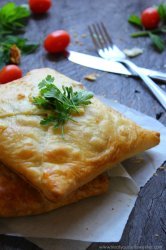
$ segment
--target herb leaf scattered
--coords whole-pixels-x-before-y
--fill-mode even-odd
[[[76,91],[75,92],[71,86],[70,87],[62,86],[62,89],[59,89],[54,83],[54,79],[55,78],[50,75],[49,75],[39,83],[38,86],[40,90],[39,92],[39,96],[35,97],[33,97],[33,103],[39,107],[37,108],[41,108],[47,110],[47,115],[45,118],[41,120],[40,124],[48,126],[51,125],[55,128],[59,128],[60,127],[62,131],[62,136],[64,133],[64,125],[68,120],[75,121],[72,116],[75,114],[79,114],[80,112],[80,108],[87,106],[87,105],[91,104],[90,98],[91,100],[93,96],[92,93],[91,93],[84,90]]]
[[[164,22],[166,22],[166,4],[162,3],[158,6],[158,12],[160,16],[160,19]]]
[[[0,68],[9,63],[10,63],[10,51],[12,46],[14,45],[20,50],[22,54],[28,54],[32,53],[38,48],[38,44],[30,44],[28,43],[28,39],[20,37],[17,37],[18,33],[23,33],[25,30],[25,26],[27,21],[30,16],[30,12],[28,8],[27,7],[22,5],[18,6],[14,3],[13,2],[9,2],[2,7],[0,9]]]
[[[16,4],[12,2],[10,2],[6,4],[0,9],[0,34],[13,34],[13,32],[23,31],[25,26],[25,23],[27,19],[30,15],[30,12],[28,8],[24,6],[16,6]]]
[[[136,15],[132,15],[128,18],[128,22],[132,24],[136,25],[140,27],[142,27],[142,25],[140,17]]]
[[[1,45],[6,47],[10,47],[14,44],[23,52],[21,53],[28,54],[33,52],[37,49],[38,45],[36,44],[28,44],[28,39],[20,37],[18,37],[10,35],[11,36],[7,36],[4,40],[5,41],[1,40]]]
[[[161,37],[150,32],[149,31],[149,35],[153,44],[158,51],[161,52],[165,49],[165,45],[164,41]]]
[[[7,64],[10,63],[10,50],[13,45],[15,45],[19,48],[22,53],[26,55],[34,52],[38,47],[38,45],[36,44],[28,44],[28,39],[24,38],[22,38],[14,36],[7,36],[1,40],[0,41],[0,67],[2,67]]]

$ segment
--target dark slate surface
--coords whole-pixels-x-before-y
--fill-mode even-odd
[[[166,72],[166,62],[165,60],[166,52],[160,54],[154,51],[150,44],[149,40],[144,38],[132,39],[128,35],[136,29],[127,23],[127,17],[132,13],[138,13],[146,7],[159,2],[158,1],[130,0],[121,1],[113,0],[54,0],[53,7],[48,14],[37,17],[33,15],[28,25],[27,31],[25,35],[32,41],[41,43],[47,33],[57,29],[65,29],[71,34],[72,38],[71,49],[89,54],[96,55],[95,51],[87,30],[87,25],[97,21],[104,21],[114,41],[121,49],[130,48],[135,46],[144,48],[144,54],[132,60],[138,65]],[[56,69],[74,79],[83,82],[85,86],[96,94],[117,100],[119,102],[142,112],[157,119],[166,125],[166,114],[162,108],[146,88],[143,83],[139,80],[97,71],[80,66],[67,61],[63,56],[51,56],[47,54],[41,46],[37,53],[27,56],[22,59],[21,67],[25,73],[33,68],[48,67]],[[134,209],[131,214],[121,241],[117,244],[109,243],[110,249],[114,249],[118,246],[129,246],[125,249],[136,249],[140,246],[144,249],[165,249],[166,245],[166,192],[166,172],[163,170],[158,170],[157,174],[141,190]],[[5,236],[0,236],[0,249],[39,249],[38,247],[21,238]],[[94,83],[84,80],[84,75],[96,72],[100,75]],[[106,244],[93,244],[87,249],[105,249]],[[15,0],[17,4],[25,3],[28,1]],[[9,1],[1,0],[0,6]],[[164,88],[166,86],[160,85]]]
[[[132,249],[130,250],[137,249],[148,249],[152,250],[156,249],[165,250],[166,248],[166,170],[161,169],[159,168],[157,172],[147,183],[140,191],[134,208],[131,213],[127,224],[123,234],[120,242],[116,243],[111,243],[103,244],[105,243],[96,244],[92,244],[87,250],[105,249],[109,249],[105,247],[110,247],[110,249],[123,249],[122,247],[126,247],[125,249]],[[162,166],[166,166],[166,164]]]

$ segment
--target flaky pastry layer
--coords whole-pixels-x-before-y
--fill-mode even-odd
[[[46,68],[44,69],[37,69],[30,72],[23,78],[5,85],[0,86],[0,160],[10,168],[28,181],[44,194],[47,199],[54,201],[58,199],[63,199],[76,190],[90,181],[113,165],[136,154],[155,146],[159,143],[159,133],[157,132],[146,130],[142,128],[116,111],[107,107],[96,98],[94,97],[91,104],[86,107],[83,113],[73,117],[77,122],[68,121],[65,125],[65,141],[62,137],[60,128],[56,130],[51,127],[47,127],[40,125],[40,121],[47,112],[37,108],[32,102],[33,96],[37,96],[39,91],[38,87],[38,83],[48,75],[54,76],[56,85],[61,88],[62,85],[71,86],[75,89],[79,90],[82,86],[71,79],[51,69]]]
[[[109,186],[109,180],[107,174],[102,174],[92,181],[84,186],[80,188],[71,194],[64,200],[56,202],[50,202],[38,191],[14,173],[13,173],[3,165],[0,162],[0,217],[12,217],[30,215],[41,214],[69,204],[74,203],[86,198],[93,196],[99,195],[107,191]]]

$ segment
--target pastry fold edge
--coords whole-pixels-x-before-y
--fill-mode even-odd
[[[68,205],[72,203],[75,203],[81,200],[92,196],[96,196],[104,193],[108,190],[109,184],[109,179],[106,173],[99,176],[97,178],[83,186],[71,194],[65,199],[54,203],[49,201],[37,190],[27,183],[21,178],[7,168],[2,164],[0,162],[0,217],[12,217],[32,215],[40,214],[48,212],[60,207]]]

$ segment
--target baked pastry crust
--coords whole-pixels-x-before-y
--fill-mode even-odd
[[[107,107],[96,98],[94,97],[91,104],[86,107],[82,114],[74,117],[76,123],[70,121],[65,124],[65,140],[62,138],[60,129],[55,130],[51,127],[46,127],[39,124],[45,113],[45,110],[38,109],[32,102],[32,97],[39,94],[38,83],[48,75],[55,77],[55,83],[59,88],[63,85],[71,86],[75,89],[83,88],[82,85],[51,69],[45,68],[43,69],[37,69],[30,72],[23,78],[7,84],[0,87],[0,161],[1,161],[28,181],[38,189],[49,199],[53,201],[57,201],[57,199],[63,199],[75,190],[89,182],[108,168],[119,162],[156,145],[159,143],[159,133],[153,131],[145,130],[113,109]]]
[[[68,196],[65,200],[59,201],[54,203],[49,201],[37,190],[27,183],[21,178],[19,176],[12,172],[0,163],[0,217],[12,217],[30,215],[40,214],[51,211],[57,208],[73,203],[78,202],[78,201],[89,197],[98,195],[103,193],[107,191],[109,186],[109,180],[107,174],[102,174],[92,181],[84,186],[80,188],[73,193]]]

